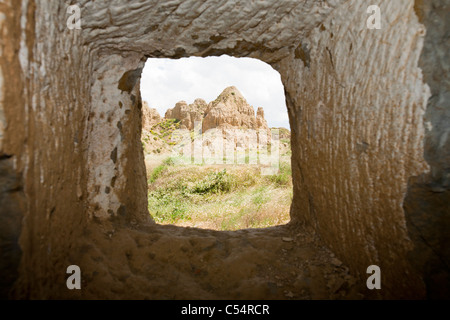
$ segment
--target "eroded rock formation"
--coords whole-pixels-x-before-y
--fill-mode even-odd
[[[205,111],[207,107],[207,103],[202,99],[199,98],[194,101],[194,103],[188,105],[185,101],[181,101],[177,103],[174,108],[168,109],[165,115],[165,119],[178,119],[181,123],[181,129],[185,129],[192,130],[196,121],[202,121]]]
[[[264,117],[264,111],[262,107],[258,108],[256,116],[254,110],[236,87],[232,86],[227,88],[213,101],[208,104],[202,99],[197,99],[189,105],[184,101],[177,102],[175,107],[166,111],[164,119],[159,119],[160,121],[177,120],[177,129],[193,131],[202,132],[202,146],[205,154],[213,154],[220,149],[222,154],[219,158],[233,158],[223,150],[235,151],[239,150],[245,158],[245,153],[253,153],[267,145],[272,138],[272,134]],[[149,111],[146,103],[144,101],[143,110],[143,129],[142,133],[145,153],[162,153],[174,151],[168,144],[177,144],[179,139],[172,140],[172,131],[168,134],[168,128],[160,128],[154,121],[159,115]],[[186,135],[182,143],[190,139],[190,133],[184,132]],[[165,133],[171,136],[166,139],[161,139]],[[192,141],[192,150],[196,144]],[[151,122],[153,125],[144,125]]]
[[[196,99],[193,103],[188,105],[185,101],[181,101],[176,104],[174,108],[168,109],[165,115],[165,119],[175,119],[181,122],[181,129],[193,130],[195,122],[201,123],[203,133],[214,128],[237,128],[259,130],[259,129],[268,130],[268,126],[264,116],[264,111],[262,107],[258,108],[256,118],[254,108],[250,106],[239,90],[235,86],[230,86],[224,90],[216,99],[208,104],[202,99]]]
[[[252,106],[251,107],[237,88],[233,86],[227,88],[213,101],[209,105],[205,112],[205,116],[203,122],[203,132],[213,128],[228,128],[233,127],[256,130],[261,129],[269,129],[263,117],[263,113],[259,112],[258,117],[255,117],[255,111]],[[259,118],[259,124],[257,121]]]
[[[150,131],[153,126],[161,122],[162,119],[158,112],[155,108],[151,108],[149,107],[147,102],[144,101],[142,107],[142,129],[145,130]]]

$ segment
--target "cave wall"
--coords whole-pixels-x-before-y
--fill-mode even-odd
[[[86,49],[79,44],[79,34],[71,33],[60,25],[64,18],[64,8],[55,2],[25,1],[1,1],[0,8],[2,41],[0,58],[3,98],[1,102],[5,124],[0,147],[0,153],[11,159],[10,175],[16,175],[18,191],[23,192],[23,197],[9,197],[9,206],[0,206],[0,216],[4,218],[13,212],[20,219],[21,229],[14,236],[16,243],[11,243],[8,250],[21,246],[21,261],[18,271],[17,291],[12,293],[11,286],[4,290],[10,295],[24,297],[46,297],[53,286],[57,285],[55,278],[64,279],[64,271],[68,264],[71,247],[76,241],[86,221],[84,217],[85,207],[84,199],[86,187],[86,166],[83,142],[83,130],[85,123],[85,106],[90,104],[90,85],[89,56]],[[4,228],[16,230],[11,223]],[[14,202],[16,210],[11,211]]]
[[[11,221],[13,231],[1,245],[15,254],[10,263],[1,265],[2,270],[18,269],[13,296],[24,298],[55,297],[57,283],[64,282],[65,268],[84,253],[79,239],[90,240],[85,226],[114,223],[118,226],[151,223],[146,206],[145,172],[140,143],[140,116],[139,76],[146,57],[164,57],[173,58],[227,54],[238,57],[248,56],[266,61],[280,72],[285,87],[292,132],[294,195],[291,211],[292,223],[308,224],[364,282],[365,270],[369,264],[378,264],[384,274],[382,297],[425,297],[424,281],[406,257],[415,247],[408,234],[403,205],[410,178],[428,172],[428,160],[436,181],[445,186],[446,127],[435,123],[443,116],[431,121],[441,142],[424,158],[424,141],[436,139],[424,129],[423,119],[425,111],[434,116],[436,103],[426,104],[431,90],[425,85],[419,61],[426,33],[412,0],[370,2],[380,6],[382,11],[382,30],[366,29],[368,1],[274,1],[240,2],[210,0],[206,1],[70,1],[6,0],[0,3],[0,157],[11,159],[6,166],[18,196],[10,197],[11,188],[1,189],[0,199],[10,198],[16,212],[2,206],[0,213],[1,221]],[[66,25],[70,3],[81,7],[81,30],[69,30]],[[420,59],[425,72],[425,82],[437,72],[432,63],[426,64],[427,54]],[[15,279],[10,279],[4,286],[7,293]],[[439,101],[445,101],[446,91],[442,91]],[[426,207],[425,216],[434,210]],[[438,21],[445,20],[445,16],[437,16]]]
[[[140,141],[140,116],[139,76],[146,57],[164,57],[177,58],[193,55],[201,56],[225,54],[257,57],[272,62],[286,55],[303,31],[312,27],[337,5],[337,1],[325,1],[319,4],[288,1],[283,3],[265,2],[238,4],[213,0],[203,2],[183,1],[72,1],[7,0],[0,3],[1,61],[0,84],[0,155],[9,159],[4,169],[12,179],[7,179],[0,199],[11,201],[11,206],[1,206],[0,217],[10,232],[1,238],[1,246],[8,258],[2,265],[2,273],[11,271],[12,277],[2,283],[2,295],[18,298],[56,298],[61,291],[60,284],[65,282],[67,266],[82,259],[89,246],[90,232],[87,227],[94,225],[101,229],[111,225],[117,226],[151,223],[147,212],[145,171]],[[67,22],[73,12],[67,13],[68,6],[75,4],[81,8],[81,29],[68,29]],[[298,19],[298,14],[304,14],[306,19]],[[17,189],[19,196],[10,195]]]
[[[295,179],[295,198],[292,208],[292,219],[313,225],[320,235],[361,278],[365,277],[367,267],[373,264],[381,267],[385,295],[419,297],[423,295],[422,283],[409,264],[406,257],[412,246],[408,236],[402,204],[407,187],[408,178],[428,170],[423,154],[424,127],[422,122],[430,89],[422,82],[422,71],[417,67],[426,29],[418,23],[411,1],[378,1],[382,14],[382,26],[381,30],[365,28],[368,15],[361,15],[367,7],[366,1],[351,1],[342,6],[312,32],[299,49],[280,68],[286,88],[291,118],[291,128],[295,137],[292,162]]]
[[[90,206],[88,213],[89,218],[104,220],[110,218],[118,219],[126,223],[151,222],[147,209],[147,192],[145,168],[141,143],[139,138],[141,130],[141,103],[139,81],[144,62],[139,54],[131,53],[122,55],[112,54],[105,55],[97,53],[93,68],[95,76],[91,90],[92,103],[89,110],[89,118],[85,134],[88,147],[88,157],[87,161],[88,171],[87,201]]]
[[[425,130],[424,157],[430,166],[430,171],[410,178],[408,185],[408,190],[404,203],[405,214],[409,236],[414,244],[414,248],[409,254],[409,259],[414,267],[419,271],[426,285],[427,298],[434,299],[441,299],[450,297],[450,194],[450,141],[449,137],[450,131],[450,66],[448,55],[450,48],[449,36],[450,24],[448,17],[450,13],[450,1],[433,0],[429,1],[422,1],[416,0],[414,6],[415,11],[421,23],[425,26],[427,31],[422,52],[419,61],[419,66],[423,71],[424,81],[429,85],[431,95],[428,101],[424,118]]]

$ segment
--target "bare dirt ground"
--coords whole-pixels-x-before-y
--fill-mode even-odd
[[[122,223],[109,222],[90,225],[85,231],[86,239],[90,239],[73,258],[84,271],[82,279],[83,290],[71,293],[70,298],[97,299],[205,299],[231,300],[238,299],[272,300],[347,299],[364,299],[365,285],[350,274],[349,269],[328,250],[317,236],[301,226],[290,224],[261,229],[247,229],[235,231],[221,231],[150,223],[145,226],[130,225],[125,228]],[[148,170],[160,163],[168,155],[145,157]]]
[[[317,238],[301,228],[287,225],[263,229],[253,229],[234,231],[217,231],[156,225],[116,229],[112,226],[98,225],[102,229],[86,230],[91,236],[94,231],[96,242],[84,245],[81,269],[93,271],[83,275],[83,288],[81,298],[106,299],[364,299],[362,286],[348,273],[348,269],[325,248]]]
[[[130,226],[126,228],[110,223],[109,225],[99,224],[85,231],[96,241],[83,245],[81,270],[93,270],[83,276],[83,288],[80,298],[87,299],[251,299],[259,300],[360,299],[365,298],[362,292],[366,292],[365,284],[350,275],[349,269],[330,252],[315,235],[301,226],[290,224],[261,229],[247,229],[235,231],[219,231],[170,225],[150,224],[146,226]],[[167,158],[167,154],[146,156],[146,164],[148,172]]]

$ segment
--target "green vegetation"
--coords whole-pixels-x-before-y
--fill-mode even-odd
[[[210,173],[206,178],[198,181],[192,190],[192,193],[201,194],[209,194],[207,193],[213,194],[225,192],[230,192],[232,185],[231,176],[226,173],[226,169],[222,170],[224,171]]]
[[[180,121],[176,119],[165,119],[165,120],[153,126],[150,131],[150,134],[154,136],[153,139],[155,140],[159,139],[163,140],[168,143],[170,142],[172,135],[174,131],[180,128]],[[149,142],[147,137],[143,137],[142,139],[147,143]]]
[[[263,166],[258,164],[259,150],[253,154],[239,152],[235,158],[228,159],[232,163],[236,161],[245,162],[241,164],[230,164],[224,157],[224,164],[216,165],[208,165],[206,159],[200,164],[184,164],[191,163],[190,157],[184,161],[178,158],[163,158],[176,142],[172,141],[172,133],[180,127],[180,122],[174,119],[168,119],[153,126],[150,132],[145,131],[142,136],[142,141],[145,152],[151,155],[146,161],[147,167],[148,191],[148,210],[156,222],[163,224],[172,224],[218,230],[231,230],[267,227],[287,223],[289,219],[289,213],[292,200],[292,172],[290,164],[290,134],[288,130],[280,128],[280,155],[281,161],[278,173],[271,175],[262,175]],[[191,131],[191,141],[195,136],[194,131]],[[269,142],[268,151],[273,147]]]
[[[155,168],[151,174],[149,179],[148,180],[149,183],[153,183],[160,175],[162,172],[163,171],[165,170],[166,166],[162,165],[159,165],[159,166]]]
[[[163,163],[155,168],[150,175],[148,182],[150,184],[154,182],[156,182],[155,181],[167,167],[171,166],[174,164],[174,160],[171,158],[167,158],[167,159],[163,161]]]
[[[281,163],[277,174],[268,176],[267,177],[270,181],[278,185],[279,186],[290,186],[292,183],[292,171],[291,167],[289,163],[283,162],[285,163]]]
[[[162,164],[153,169],[149,178],[149,212],[158,223],[200,227],[221,230],[233,230],[247,228],[266,227],[289,222],[289,209],[292,197],[292,189],[289,163],[283,163],[278,174],[271,176],[262,176],[260,167],[247,165],[222,167],[201,165],[175,165],[174,159],[168,157]]]

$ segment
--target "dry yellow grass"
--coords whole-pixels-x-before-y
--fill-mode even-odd
[[[290,165],[285,158],[278,175],[270,176],[263,176],[259,166],[251,165],[175,165],[171,164],[155,166],[148,172],[149,180],[149,211],[158,223],[218,230],[233,230],[249,228],[260,228],[289,223],[289,212],[292,199],[292,185],[290,173]]]

